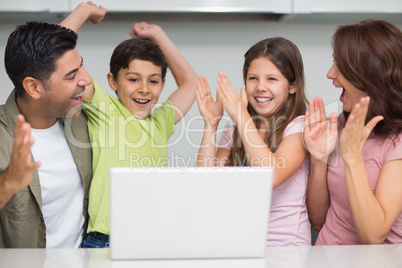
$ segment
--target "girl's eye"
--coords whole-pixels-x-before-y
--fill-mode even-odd
[[[129,79],[130,82],[137,82],[139,80],[135,78],[132,79]]]
[[[151,83],[156,84],[160,82],[156,80],[151,80]]]
[[[256,80],[258,78],[254,77],[249,77],[249,80]]]
[[[268,79],[268,80],[275,81],[278,79],[271,77],[269,78]]]

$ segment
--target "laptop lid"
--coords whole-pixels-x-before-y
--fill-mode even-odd
[[[193,259],[216,258],[254,258],[263,257],[265,252],[272,188],[273,172],[272,168],[231,167],[223,168],[111,168],[110,174],[110,250],[112,259]]]

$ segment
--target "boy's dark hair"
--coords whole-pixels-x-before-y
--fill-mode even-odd
[[[51,24],[44,22],[28,22],[24,25],[20,25],[13,31],[9,37],[5,51],[5,58],[4,60],[6,72],[14,85],[17,97],[22,97],[25,93],[22,82],[27,77],[32,77],[40,81],[46,86],[49,78],[56,68],[55,62],[66,52],[76,47],[78,37],[76,33],[66,28],[56,24]]]
[[[110,64],[110,71],[116,80],[118,76],[118,72],[122,69],[128,68],[129,64],[132,60],[137,59],[151,62],[155,65],[161,67],[162,71],[161,75],[163,80],[165,78],[168,66],[166,59],[163,53],[158,45],[150,39],[140,37],[142,38],[135,38],[126,40],[122,42],[115,48],[111,57]]]

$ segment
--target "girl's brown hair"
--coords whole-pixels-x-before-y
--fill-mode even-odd
[[[294,94],[289,94],[287,99],[279,110],[267,117],[263,117],[257,114],[253,107],[249,103],[247,109],[258,130],[263,122],[268,127],[264,140],[270,150],[275,153],[282,139],[284,131],[288,124],[298,116],[303,115],[306,111],[307,101],[304,90],[305,84],[303,60],[300,53],[296,45],[285,38],[277,37],[262,40],[253,45],[244,55],[245,59],[243,69],[243,75],[244,83],[246,83],[247,76],[250,65],[253,60],[260,58],[266,58],[272,62],[286,78],[290,85],[295,85],[297,90]],[[238,130],[235,127],[233,143],[228,161],[228,165],[233,166],[245,166],[249,164]]]

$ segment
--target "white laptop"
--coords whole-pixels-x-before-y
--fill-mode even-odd
[[[235,167],[215,168],[111,168],[110,173],[110,244],[111,260],[201,259],[240,258],[263,258],[265,254],[266,242],[272,189],[273,169],[268,168]]]

